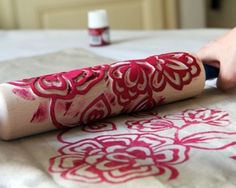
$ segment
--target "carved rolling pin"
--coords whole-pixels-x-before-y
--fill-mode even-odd
[[[133,60],[119,62],[109,65],[101,65],[48,75],[0,84],[0,104],[1,108],[0,119],[0,138],[7,140],[13,139],[44,132],[57,128],[70,127],[94,121],[110,116],[122,113],[126,113],[148,109],[154,106],[195,96],[202,92],[206,78],[204,67],[200,61],[190,54],[182,52],[171,53],[152,56],[145,59]],[[217,76],[217,71],[207,66],[208,76]]]

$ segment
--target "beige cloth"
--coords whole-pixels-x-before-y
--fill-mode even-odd
[[[236,140],[235,91],[222,93],[210,85],[205,89],[204,93],[196,98],[162,106],[162,107],[151,111],[116,117],[83,127],[74,128],[68,131],[56,131],[16,140],[11,142],[0,141],[0,187],[6,188],[17,187],[43,187],[88,188],[98,187],[107,188],[112,186],[121,188],[162,187],[168,188],[173,187],[184,187],[188,188],[195,187],[222,187],[230,188],[236,186],[235,176],[236,172]],[[74,49],[44,56],[1,62],[1,82],[65,70],[112,62],[112,61],[79,49]]]

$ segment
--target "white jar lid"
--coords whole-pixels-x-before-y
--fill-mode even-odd
[[[91,28],[98,28],[107,27],[108,25],[107,13],[106,10],[100,9],[102,10],[89,11],[88,14],[88,27]]]

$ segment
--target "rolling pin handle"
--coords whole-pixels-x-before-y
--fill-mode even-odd
[[[219,75],[219,68],[214,67],[210,65],[204,64],[204,65],[205,72],[206,80],[217,78]]]

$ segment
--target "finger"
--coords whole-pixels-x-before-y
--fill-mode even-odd
[[[236,85],[236,81],[235,76],[231,75],[233,74],[227,73],[225,70],[221,70],[219,76],[217,80],[217,88],[219,88],[219,89],[224,91],[229,90],[229,89],[234,87]]]
[[[216,60],[204,60],[203,63],[206,64],[210,65],[219,69],[220,69],[220,62]]]
[[[219,50],[218,43],[216,41],[212,41],[202,48],[197,52],[197,56],[204,62],[217,61],[219,61]]]
[[[229,90],[229,89],[234,87],[234,84],[230,83],[231,82],[226,82],[219,78],[217,80],[217,88],[223,91],[225,91]]]

